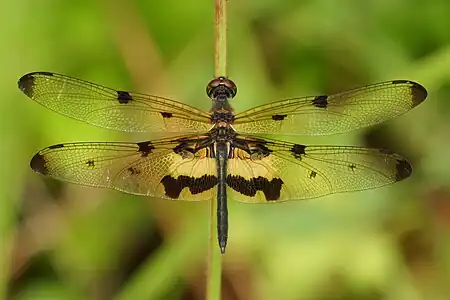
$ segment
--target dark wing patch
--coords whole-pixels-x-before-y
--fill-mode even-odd
[[[118,91],[99,85],[78,79],[54,73],[42,72],[25,74],[18,82],[19,89],[26,95],[45,107],[61,114],[96,126],[123,131],[144,132],[149,131],[160,132],[206,132],[211,126],[211,120],[210,115],[195,108],[166,98],[124,91]]]
[[[114,189],[133,194],[171,199],[194,201],[213,199],[215,194],[213,187],[217,184],[217,170],[214,159],[208,150],[194,145],[204,145],[209,138],[208,136],[188,136],[181,138],[156,140],[152,142],[130,143],[112,143],[108,142],[96,143],[70,143],[51,146],[42,150],[33,157],[30,164],[33,170],[41,174],[61,180],[82,185]],[[178,154],[173,151],[181,143],[188,144],[196,150],[191,156],[183,156]]]
[[[310,179],[312,179],[316,177],[317,173],[314,171],[310,171],[309,176]]]
[[[398,160],[397,158],[396,171],[396,181],[399,181],[404,179],[410,176],[412,172],[412,167],[409,162],[405,159],[399,158]]]
[[[421,85],[415,82],[407,80],[395,80],[394,79],[393,84],[399,84],[404,85],[402,84],[407,84],[411,85],[411,89],[412,99],[414,106],[416,106],[425,100],[428,94],[426,89]]]
[[[357,147],[335,146],[307,146],[268,139],[264,140],[250,136],[237,135],[236,144],[241,148],[234,148],[228,163],[228,172],[227,183],[230,188],[228,193],[229,197],[238,201],[253,203],[272,203],[284,201],[308,199],[319,197],[335,193],[357,191],[381,187],[404,179],[410,176],[412,171],[411,166],[407,160],[396,153],[379,149]],[[264,156],[251,156],[262,145],[271,150]]]
[[[42,175],[47,175],[50,173],[49,172],[46,166],[47,165],[46,158],[42,155],[40,153],[36,153],[38,154],[35,154],[30,163],[30,167],[36,172]]]
[[[315,107],[322,108],[327,108],[328,104],[327,98],[329,97],[325,95],[321,95],[323,96],[319,96],[315,97],[312,101],[312,103]]]
[[[127,104],[131,101],[133,100],[133,99],[129,92],[123,91],[117,91],[118,96],[117,98],[119,103],[122,104]]]
[[[168,112],[161,112],[162,117],[165,118],[170,118],[174,115],[172,113]]]
[[[235,115],[233,126],[238,132],[247,133],[293,135],[323,135],[341,133],[376,124],[405,113],[425,100],[427,93],[426,89],[418,83],[406,80],[397,80],[370,85],[327,96],[308,97],[288,99],[257,107]]]
[[[267,201],[274,201],[279,200],[280,196],[281,189],[283,182],[280,178],[274,178],[269,181],[268,179],[261,176],[255,177],[249,179],[245,179],[244,177],[236,175],[227,175],[226,182],[229,187],[243,195],[247,196],[254,197],[258,191],[263,192],[264,196]]]
[[[178,199],[183,189],[188,188],[190,193],[193,195],[195,195],[211,189],[216,186],[218,182],[218,178],[213,175],[204,175],[200,177],[187,176],[183,175],[179,176],[175,178],[169,175],[165,175],[161,181],[164,187],[166,196],[173,199]]]
[[[144,157],[148,156],[151,152],[151,151],[155,149],[155,148],[152,143],[153,142],[147,141],[145,142],[141,142],[137,143],[138,149],[138,150],[141,154]]]
[[[294,144],[291,149],[291,151],[294,157],[298,159],[301,159],[302,155],[305,155],[305,151],[306,147],[305,145],[298,144]]]
[[[286,114],[280,115],[281,114],[277,114],[272,116],[272,120],[276,121],[280,121],[284,120],[287,116]]]

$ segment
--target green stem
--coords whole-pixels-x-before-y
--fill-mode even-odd
[[[214,200],[209,201],[211,202],[210,209],[210,235],[208,260],[207,281],[207,295],[206,299],[213,300],[220,299],[221,291],[221,275],[222,271],[221,260],[221,255],[220,251],[218,247],[217,230],[216,226],[217,222],[217,201]]]
[[[215,40],[214,63],[214,75],[216,78],[220,76],[226,76],[227,72],[227,9],[227,0],[215,0]]]
[[[221,291],[221,286],[222,270],[221,261],[222,257],[218,247],[217,231],[216,227],[217,221],[217,203],[215,198],[210,201],[210,235],[208,262],[207,277],[207,295],[206,299],[211,300],[220,299]],[[216,78],[220,76],[226,76],[227,42],[227,0],[215,0],[215,28],[214,77]]]

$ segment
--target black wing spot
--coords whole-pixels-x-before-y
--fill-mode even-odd
[[[309,173],[309,178],[312,179],[316,177],[317,173],[318,172],[312,171]]]
[[[118,100],[120,104],[126,104],[133,100],[133,99],[129,92],[123,91],[117,91],[118,96],[117,99]]]
[[[35,73],[30,73],[21,77],[18,82],[18,86],[21,91],[26,95],[31,98],[33,98],[34,94],[34,89]]]
[[[161,112],[162,117],[165,118],[170,118],[174,115],[172,113],[168,112]]]
[[[48,175],[49,172],[46,165],[46,160],[44,156],[43,157],[40,153],[36,153],[38,154],[35,154],[30,163],[30,167],[36,172],[43,175]]]
[[[247,196],[254,197],[257,191],[262,191],[264,194],[267,201],[275,201],[280,198],[281,190],[283,182],[280,178],[274,178],[270,181],[266,178],[260,176],[256,178],[252,178],[248,180],[241,176],[237,175],[228,175],[226,179],[227,185],[231,188],[240,193]]]
[[[354,171],[356,169],[356,165],[352,164],[351,164],[348,166],[351,171]]]
[[[279,121],[284,120],[287,116],[286,114],[282,115],[276,114],[277,115],[272,115],[272,120]]]
[[[218,181],[217,177],[213,175],[204,175],[198,178],[182,175],[175,178],[169,175],[167,175],[162,178],[161,183],[163,184],[165,191],[165,195],[173,199],[177,199],[180,195],[184,188],[189,188],[190,193],[193,195],[201,193],[210,189],[217,185]]]
[[[312,102],[313,105],[319,108],[327,108],[328,104],[328,96],[326,95],[320,95],[322,96],[318,96],[313,99]]]
[[[398,159],[397,162],[396,167],[395,180],[398,181],[402,180],[410,176],[412,172],[412,167],[408,161],[404,159]]]
[[[137,143],[137,144],[139,148],[138,151],[141,152],[142,157],[145,157],[149,155],[154,148],[155,150],[155,148],[150,141],[145,141],[147,142],[143,142]]]
[[[414,84],[411,86],[412,102],[413,102],[414,106],[416,106],[425,100],[427,96],[427,90],[421,85],[417,83],[413,82],[410,83]]]
[[[419,104],[425,100],[428,94],[426,89],[421,85],[413,81],[405,80],[395,80],[391,82],[393,83],[391,84],[410,84],[410,86],[412,98],[413,107],[417,106]]]
[[[57,144],[55,145],[49,146],[48,149],[54,149],[63,148],[64,146],[64,144]]]
[[[94,160],[88,160],[86,163],[87,166],[92,168],[95,167],[95,163]]]
[[[292,152],[294,157],[297,159],[301,159],[302,156],[306,154],[305,152],[306,146],[304,145],[298,144],[294,144],[290,151]]]

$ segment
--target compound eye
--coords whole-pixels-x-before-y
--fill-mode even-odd
[[[221,83],[223,79],[223,77],[219,77],[214,79],[208,83],[206,90],[208,97],[212,98],[211,97],[214,91]]]
[[[206,90],[208,97],[212,98],[215,97],[216,91],[227,92],[225,93],[229,96],[228,97],[232,98],[236,95],[237,91],[237,87],[233,81],[225,77],[220,77],[216,78],[209,82],[207,86]]]

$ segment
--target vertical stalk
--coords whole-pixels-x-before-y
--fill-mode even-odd
[[[221,280],[222,276],[221,255],[217,242],[217,230],[216,226],[217,222],[217,203],[216,199],[211,199],[210,203],[210,226],[209,249],[207,275],[207,295],[206,299],[211,300],[220,299],[221,291]],[[214,77],[226,76],[227,54],[227,0],[213,0],[215,1],[214,52]]]
[[[226,76],[227,72],[227,9],[227,0],[215,0],[215,35],[214,68],[214,77],[216,78],[220,76]]]

